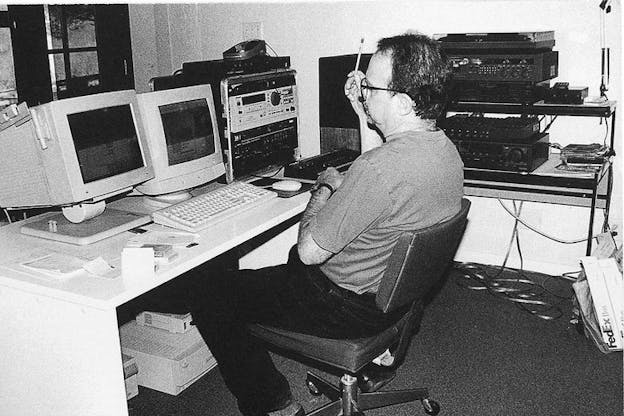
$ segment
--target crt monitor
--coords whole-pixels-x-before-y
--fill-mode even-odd
[[[210,85],[206,84],[138,94],[137,97],[144,126],[146,130],[146,137],[155,177],[138,186],[135,190],[147,196],[146,201],[154,205],[175,203],[190,197],[190,189],[217,179],[225,173],[213,97]]]
[[[106,199],[132,190],[134,186],[154,177],[153,170],[149,163],[149,149],[146,143],[135,92],[127,90],[64,99],[29,108],[23,104],[12,111],[7,118],[18,119],[15,123],[6,123],[0,131],[0,139],[3,148],[0,154],[0,169],[3,179],[0,183],[0,206],[8,208],[61,207],[62,214],[36,222],[31,222],[22,227],[23,233],[79,244],[87,244],[149,221],[149,217],[142,217],[105,208]]]

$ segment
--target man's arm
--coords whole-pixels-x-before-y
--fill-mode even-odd
[[[380,146],[383,144],[383,140],[376,130],[373,129],[368,125],[367,118],[365,115],[358,114],[359,121],[360,135],[360,139],[361,141],[360,146],[362,154],[372,149]]]
[[[333,253],[322,248],[316,243],[312,237],[310,223],[311,221],[325,204],[331,195],[331,191],[326,187],[320,187],[313,192],[310,200],[304,212],[300,221],[298,237],[298,253],[300,258],[303,263],[309,265],[322,263],[331,257]]]
[[[336,168],[329,167],[319,175],[316,183],[313,188],[311,198],[303,214],[300,222],[298,238],[298,250],[299,256],[302,262],[309,265],[322,263],[332,256],[332,252],[324,249],[317,244],[312,237],[310,222],[325,205],[327,201],[335,191],[339,188],[343,181],[344,177]]]

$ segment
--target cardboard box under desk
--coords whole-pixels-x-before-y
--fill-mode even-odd
[[[122,352],[135,358],[138,368],[138,385],[153,389],[173,395],[177,395],[210,370],[216,366],[216,362],[197,329],[193,327],[185,333],[171,333],[165,330],[139,325],[133,320],[124,325],[120,329]]]
[[[126,392],[126,396],[127,400],[128,400],[138,395],[138,368],[135,358],[125,354],[122,354],[123,368],[125,383]]]

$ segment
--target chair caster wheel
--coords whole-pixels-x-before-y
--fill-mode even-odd
[[[438,415],[440,411],[440,407],[439,403],[433,400],[427,399],[425,399],[421,401],[425,412],[429,415],[434,415],[432,416]]]
[[[316,385],[312,382],[311,381],[307,381],[307,386],[310,393],[314,396],[321,396],[322,394],[318,389]]]

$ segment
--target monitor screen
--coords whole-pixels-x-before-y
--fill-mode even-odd
[[[197,99],[159,106],[159,110],[167,146],[168,162],[170,166],[186,162],[215,153],[213,126],[208,105],[205,99]]]
[[[218,178],[225,173],[221,145],[211,87],[207,84],[150,92],[137,95],[142,122],[147,132],[146,137],[154,173],[154,178],[136,187],[137,192],[147,195],[153,200],[157,199],[164,203],[174,202],[190,196],[190,190]]]
[[[87,183],[134,170],[143,166],[143,161],[137,133],[130,104],[103,108],[66,115],[73,140],[83,181]]]

